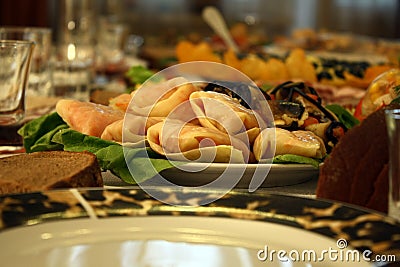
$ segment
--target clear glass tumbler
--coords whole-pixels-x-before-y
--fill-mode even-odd
[[[25,114],[25,91],[27,87],[29,74],[30,65],[34,47],[34,43],[30,41],[22,41],[0,40],[0,144],[1,148],[5,146],[19,146],[23,144],[21,138],[17,133],[18,129],[22,126]]]
[[[400,221],[400,109],[389,109],[385,110],[386,122],[388,135],[389,155],[389,193],[388,200],[389,198],[388,209],[388,215]]]
[[[35,47],[33,52],[28,83],[27,95],[32,96],[39,96],[46,97],[52,94],[51,58],[52,50],[52,31],[50,28],[34,27],[15,27],[10,26],[6,27],[0,27],[0,39],[5,40],[26,40],[35,42]]]

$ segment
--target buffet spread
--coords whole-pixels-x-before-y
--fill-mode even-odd
[[[225,261],[232,265],[235,258],[252,262],[251,253],[258,256],[258,263],[265,263],[259,256],[267,252],[254,247],[276,236],[278,247],[282,247],[282,236],[295,243],[316,239],[315,243],[338,248],[342,252],[353,247],[361,254],[392,256],[384,264],[394,262],[399,255],[398,221],[383,214],[388,212],[388,144],[384,115],[385,109],[400,108],[400,43],[345,34],[298,29],[290,36],[278,37],[266,45],[262,38],[252,38],[243,24],[237,24],[229,30],[239,50],[233,50],[217,36],[195,39],[188,36],[176,41],[172,60],[169,54],[166,67],[132,65],[123,74],[124,90],[95,89],[91,92],[90,101],[66,98],[46,99],[48,107],[38,106],[27,117],[27,122],[17,131],[23,141],[23,149],[14,156],[0,158],[1,173],[0,178],[0,222],[1,240],[22,239],[14,244],[28,244],[21,250],[7,247],[4,253],[6,261],[29,260],[40,254],[30,253],[37,242],[36,253],[46,254],[56,251],[51,257],[38,257],[40,261],[61,259],[63,263],[75,258],[77,265],[82,257],[70,256],[69,247],[74,253],[104,246],[101,251],[125,249],[116,258],[127,256],[127,247],[139,252],[134,262],[143,262],[143,251],[132,240],[146,247],[154,246],[157,253],[166,248],[183,244],[187,247],[211,243],[220,248],[229,248]],[[309,195],[300,197],[286,194],[284,188],[304,183]],[[33,232],[30,244],[22,240],[26,236],[11,228],[25,225]],[[104,263],[107,253],[97,253],[91,260]],[[197,265],[202,259],[192,258],[198,251],[187,257]],[[65,250],[52,250],[50,243]],[[56,221],[69,218],[70,224]],[[162,248],[157,245],[161,239],[164,243]],[[147,261],[160,260],[160,255]]]
[[[274,43],[262,48],[246,41],[246,30],[237,25],[231,29],[235,39],[239,41],[241,51],[237,53],[213,39],[209,42],[202,40],[197,42],[187,39],[176,43],[176,65],[194,62],[211,62],[233,68],[249,78],[247,82],[203,77],[205,81],[193,82],[183,77],[159,77],[157,81],[147,82],[152,76],[156,76],[156,70],[143,67],[133,66],[124,74],[128,89],[123,93],[109,95],[104,103],[96,103],[66,99],[58,102],[55,113],[43,116],[25,125],[20,131],[27,152],[50,150],[87,150],[96,152],[101,148],[118,147],[118,153],[128,144],[129,149],[137,149],[138,143],[161,163],[165,158],[180,161],[204,161],[200,155],[207,154],[211,147],[215,147],[216,158],[204,160],[215,163],[225,163],[229,162],[251,164],[263,162],[309,164],[318,168],[346,132],[373,112],[397,99],[397,88],[392,84],[398,84],[397,63],[393,59],[394,48],[375,42],[363,40],[363,46],[353,44],[360,39],[344,42],[344,36],[323,34],[305,30],[296,32],[289,38],[276,39]],[[136,183],[131,177],[127,178],[124,161],[114,165],[104,158],[102,170],[109,170],[129,183]],[[374,52],[367,58],[354,53],[355,46],[362,52]],[[68,138],[79,140],[89,140],[76,148]],[[260,104],[270,112],[270,118],[261,111]],[[98,139],[100,146],[93,148],[91,143]],[[236,120],[225,115],[227,108]],[[163,167],[157,171],[171,166],[163,163]],[[172,121],[169,114],[174,111]],[[165,131],[165,127],[176,130]]]

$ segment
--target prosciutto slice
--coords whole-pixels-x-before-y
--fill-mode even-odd
[[[260,131],[260,127],[259,123],[261,121],[252,110],[246,108],[232,98],[222,93],[199,91],[191,94],[190,97],[190,103],[195,114],[201,125],[207,128],[220,131],[227,134],[235,136],[246,142],[247,138],[242,135],[246,132],[249,143],[252,143]]]
[[[125,118],[114,122],[106,127],[101,135],[101,139],[113,141],[120,143],[129,143],[131,147],[136,144],[140,144],[144,141],[146,137],[147,129],[151,126],[161,121],[165,118],[153,117],[148,118],[127,113],[125,116]]]
[[[147,139],[151,148],[158,153],[177,160],[197,160],[205,162],[238,162],[242,163],[247,162],[250,154],[249,148],[240,140],[214,129],[207,128],[197,125],[176,120],[166,120],[150,127],[147,132]],[[209,155],[201,155],[205,151],[214,153],[214,157],[210,159]],[[236,156],[240,153],[240,157]]]
[[[116,121],[123,119],[124,113],[120,110],[116,110],[109,106],[102,105],[89,102],[84,102],[76,100],[68,99],[62,99],[57,102],[56,107],[56,111],[62,118],[70,127],[72,129],[80,132],[84,134],[99,137],[101,136],[105,128]]]
[[[133,96],[129,107],[129,111],[135,114],[147,117],[166,117],[177,107],[187,102],[188,102],[190,94],[200,89],[189,82],[189,81],[182,77],[178,77],[164,82],[153,84],[152,83],[146,84],[139,88]],[[189,116],[193,117],[192,112],[190,109],[186,111],[190,113]]]
[[[326,149],[323,140],[312,132],[299,130],[300,131],[290,131],[279,128],[268,128],[263,130],[256,139],[253,146],[253,150],[255,157],[258,161],[270,157],[271,153],[270,153],[273,148],[275,142],[275,155],[291,154],[315,158],[323,158],[326,154]]]

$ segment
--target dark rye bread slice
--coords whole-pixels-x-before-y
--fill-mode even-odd
[[[101,172],[96,156],[92,153],[84,152],[47,151],[49,152],[38,152],[27,154],[23,154],[1,158],[0,161],[0,194],[5,194],[22,193],[65,188],[88,187],[103,187],[103,182]]]
[[[321,167],[316,193],[317,197],[341,201],[365,207],[387,213],[388,189],[388,142],[385,118],[384,109],[380,109],[369,116],[359,125],[348,131],[340,140],[324,163]],[[393,105],[385,108],[398,108],[400,105]]]

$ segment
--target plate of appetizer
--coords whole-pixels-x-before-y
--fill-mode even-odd
[[[247,78],[235,82],[223,80],[201,80],[197,75],[181,76],[165,79],[177,70],[172,67],[162,75],[156,75],[145,82],[135,91],[119,95],[111,99],[108,105],[65,99],[58,101],[55,112],[39,118],[25,125],[19,132],[24,139],[24,146],[27,152],[48,150],[86,151],[96,154],[101,168],[120,178],[125,184],[140,184],[160,174],[185,183],[203,183],[206,179],[211,180],[228,170],[232,177],[241,172],[243,177],[236,177],[240,186],[248,184],[255,172],[267,182],[257,181],[258,185],[272,186],[298,183],[317,176],[319,166],[332,148],[351,126],[357,123],[350,113],[339,106],[325,107],[315,90],[306,83],[287,81],[267,91],[258,87]],[[180,76],[183,70],[206,69],[232,77],[239,71],[225,65],[209,62],[202,62],[200,68],[195,63],[179,64]]]

